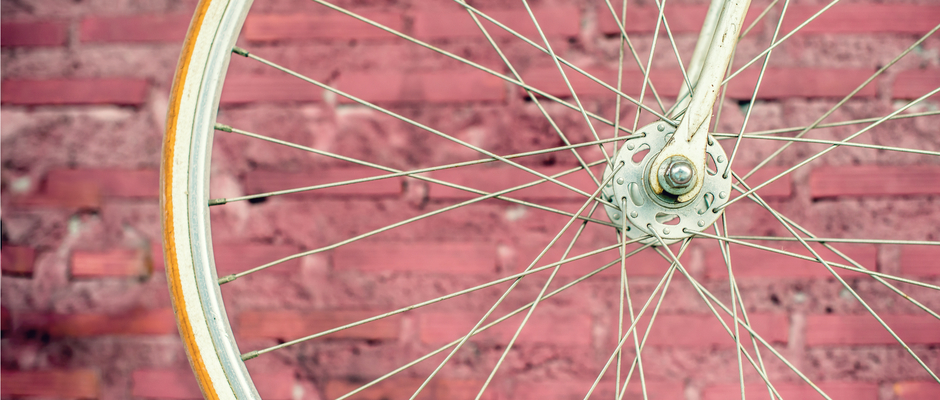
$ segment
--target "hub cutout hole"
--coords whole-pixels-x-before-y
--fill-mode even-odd
[[[634,153],[631,159],[634,164],[640,164],[650,152],[650,146],[647,144],[642,144]]]
[[[711,154],[706,152],[706,170],[708,174],[713,176],[717,174],[717,165]]]
[[[663,213],[657,213],[655,220],[660,223],[666,225],[670,225],[674,226],[679,224],[680,220],[677,214]]]

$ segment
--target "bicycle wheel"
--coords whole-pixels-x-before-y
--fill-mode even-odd
[[[906,390],[938,391],[940,281],[932,259],[939,253],[937,112],[931,108],[939,90],[930,71],[911,70],[910,53],[932,43],[937,7],[909,8],[929,15],[877,37],[893,55],[852,54],[856,69],[838,69],[841,55],[775,63],[775,55],[791,43],[810,48],[839,48],[839,37],[801,36],[844,5],[792,6],[786,1],[752,5],[713,118],[707,121],[706,170],[698,176],[673,163],[663,169],[670,186],[656,191],[649,182],[660,168],[653,162],[683,119],[697,79],[700,58],[692,54],[704,7],[662,2],[635,7],[611,2],[472,6],[457,0],[437,7],[393,2],[360,8],[316,0],[304,5],[257,3],[247,0],[201,0],[182,51],[170,100],[161,182],[167,276],[183,341],[205,398],[260,398],[258,373],[281,364],[329,398],[622,398],[809,397],[851,393],[870,397],[882,384],[902,399]],[[691,200],[681,199],[690,178],[703,181]],[[896,80],[888,93],[876,88],[886,76]],[[871,16],[897,12],[871,6]]]

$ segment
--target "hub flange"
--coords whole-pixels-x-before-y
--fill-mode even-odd
[[[688,232],[700,231],[715,222],[721,214],[719,207],[728,201],[731,187],[731,177],[723,178],[721,173],[727,165],[727,158],[722,147],[709,135],[706,150],[707,167],[702,188],[693,199],[683,202],[677,200],[682,191],[682,184],[690,179],[683,160],[674,160],[664,164],[668,170],[662,171],[677,187],[673,190],[657,194],[650,187],[650,169],[653,161],[675,132],[675,128],[661,121],[638,129],[636,133],[645,135],[625,141],[614,158],[613,165],[624,164],[610,180],[612,170],[608,164],[603,179],[609,183],[601,190],[606,199],[620,206],[621,210],[605,205],[608,216],[613,223],[627,226],[626,235],[634,239],[652,235],[651,228],[669,245],[692,235]],[[655,236],[642,240],[642,242],[660,245]]]

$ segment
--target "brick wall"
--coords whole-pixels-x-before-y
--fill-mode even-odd
[[[0,6],[2,157],[2,397],[187,399],[200,397],[176,331],[163,267],[157,187],[162,133],[172,75],[195,1],[3,1]],[[261,348],[523,271],[568,218],[498,201],[485,201],[227,284],[222,291],[242,351]],[[257,1],[238,45],[309,76],[501,155],[562,145],[523,90],[453,60],[396,40],[392,35],[302,0]],[[940,398],[938,386],[819,264],[737,246],[732,251],[736,275],[756,331],[835,398],[899,400]],[[940,5],[931,0],[845,1],[773,52],[757,103],[747,104],[758,69],[750,68],[730,86],[718,131],[738,132],[747,106],[753,107],[749,131],[806,125],[940,21]],[[854,148],[840,149],[759,192],[774,206],[821,237],[894,238],[940,241],[940,158]],[[236,56],[223,94],[220,123],[400,169],[411,169],[479,158],[474,152]],[[397,178],[212,208],[218,274],[238,272],[293,253],[321,247],[400,220],[472,198],[469,193],[409,178]],[[333,399],[461,335],[501,294],[505,284],[249,361],[262,396],[275,399]],[[580,399],[615,345],[618,273],[609,270],[541,304],[488,392],[489,398]],[[676,276],[644,352],[647,385],[662,398],[725,399],[739,393],[733,344],[688,282]],[[212,197],[227,197],[373,176],[375,171],[219,132],[214,157]],[[509,72],[463,11],[451,2],[341,1],[363,15],[502,73]],[[602,2],[547,0],[532,3],[554,50],[607,82],[616,82],[617,27]],[[826,122],[882,115],[940,85],[940,38],[933,37],[864,89]],[[845,277],[935,371],[940,370],[940,322],[867,277],[849,273]],[[470,398],[475,394],[513,329],[503,324],[473,339],[421,398]],[[940,285],[936,247],[872,244],[834,246],[868,268]],[[568,89],[547,57],[487,23],[528,85],[571,101]],[[886,123],[861,141],[940,152],[937,116]],[[478,166],[430,173],[431,177],[486,191],[505,189],[532,179],[517,169]],[[682,259],[694,276],[727,301],[727,270],[713,241],[697,240]],[[688,59],[705,7],[705,1],[670,0],[666,11],[680,51]],[[765,211],[742,200],[727,211],[732,234],[788,235]],[[631,261],[631,290],[637,310],[669,265],[648,250]],[[682,85],[672,51],[660,35],[652,77],[667,104]],[[403,376],[363,392],[364,400],[409,396],[437,363],[429,360]],[[632,9],[626,25],[644,61],[653,38],[655,3],[640,0]],[[573,212],[584,197],[545,183],[514,194],[518,198]],[[541,42],[520,4],[483,1],[473,3],[536,42]],[[610,117],[614,98],[603,86],[573,73],[571,82],[589,110]],[[773,34],[779,6],[742,41],[735,66],[757,55]],[[769,372],[784,398],[809,398],[808,388],[764,350]],[[591,140],[581,115],[551,103],[547,108],[573,142]],[[540,275],[523,281],[496,313],[507,312],[532,301],[546,279]],[[796,145],[753,179],[759,183],[823,147]],[[612,229],[591,224],[572,252],[579,254],[614,243]],[[550,175],[578,165],[569,152],[520,160]],[[564,284],[614,259],[610,252],[566,265],[557,278]],[[793,1],[782,28],[786,33],[825,4],[815,0]],[[753,166],[777,146],[757,141],[735,160],[737,166]],[[907,285],[901,288],[932,309],[940,311],[940,292]],[[638,95],[643,74],[628,58],[623,87],[627,94]],[[839,140],[855,130],[839,128],[813,133],[813,139]],[[592,183],[583,172],[561,180],[590,192]],[[760,397],[765,390],[751,369],[746,390]],[[785,251],[809,255],[800,245],[772,243]],[[769,3],[755,0],[747,24]],[[597,396],[613,394],[610,373]],[[588,161],[602,156],[597,148],[581,151]],[[914,111],[936,110],[937,96]],[[636,111],[626,106],[622,121],[632,121]],[[841,258],[816,246],[829,261]],[[557,260],[562,250],[556,248],[545,260]],[[600,135],[610,136],[610,128],[597,124]],[[641,396],[636,381],[627,395]]]

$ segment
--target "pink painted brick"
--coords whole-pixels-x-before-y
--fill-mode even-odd
[[[733,348],[735,342],[723,327],[713,314],[658,314],[647,340],[647,344],[653,346],[698,348],[716,346]],[[789,324],[787,315],[783,314],[749,313],[748,315],[752,329],[767,341],[773,343],[787,343]],[[642,337],[649,320],[648,314],[643,317],[638,325]],[[733,329],[732,319],[722,314],[729,328]],[[745,332],[744,328],[738,328]]]
[[[132,15],[99,17],[95,16],[86,17],[81,21],[79,38],[82,42],[91,43],[180,43],[185,39],[192,16],[188,14],[152,14],[150,15]]]
[[[901,250],[900,262],[901,266],[901,271],[903,276],[929,276],[933,277],[940,276],[940,247],[936,246],[904,246]]]
[[[792,193],[792,176],[787,174],[755,192],[763,199],[771,199],[788,198]],[[765,166],[760,169],[745,181],[751,189],[775,177],[786,170],[788,168],[780,167]],[[751,170],[752,167],[738,167],[732,169],[740,176],[742,176]],[[731,190],[731,198],[735,198],[741,194],[735,190]]]
[[[940,87],[940,68],[932,68],[928,69],[908,70],[899,72],[896,76],[892,86],[892,98],[905,99],[915,99],[920,97],[939,87]],[[938,98],[937,93],[931,98]]]
[[[104,251],[75,251],[71,254],[70,271],[72,277],[80,279],[114,277],[148,277],[154,268],[146,250],[136,249],[113,249]]]
[[[814,98],[822,97],[841,98],[853,91],[859,85],[871,76],[873,71],[858,69],[785,68],[784,68],[767,68],[756,98],[761,99],[773,99],[797,97]],[[751,66],[729,82],[727,92],[728,97],[734,99],[750,99],[760,73],[760,66]],[[856,94],[854,98],[873,98],[877,92],[877,80],[867,85]]]
[[[293,173],[289,172],[262,170],[251,171],[245,175],[245,186],[248,193],[255,194],[295,188],[335,183],[389,174],[389,172],[371,168],[331,168],[312,171]],[[285,195],[289,199],[308,199],[312,197],[327,195],[352,196],[395,196],[401,193],[402,179],[398,177],[320,189],[313,191],[307,191]]]
[[[851,4],[837,4],[823,13],[816,19],[801,29],[799,33],[825,33],[848,34],[896,33],[915,34],[926,33],[935,26],[940,18],[940,7],[933,5],[881,4],[865,3],[853,3]],[[818,5],[794,5],[789,8],[781,28],[783,33],[789,32],[824,7],[823,2]]]
[[[592,321],[589,315],[552,315],[543,310],[540,314],[538,310],[529,320],[519,337],[517,343],[533,343],[552,344],[564,346],[590,346],[592,341],[591,336]],[[431,312],[421,314],[419,318],[420,330],[420,340],[425,343],[434,344],[448,343],[467,334],[470,330],[483,315],[483,312],[473,312],[456,311],[452,312]],[[475,341],[493,341],[506,344],[522,321],[524,313],[515,316],[471,338]],[[559,326],[566,327],[560,330]]]
[[[248,15],[243,31],[244,38],[250,41],[303,40],[317,39],[340,40],[363,39],[390,39],[396,36],[351,17],[334,12],[328,14],[270,14]],[[358,13],[366,18],[399,32],[403,30],[403,22],[401,13],[393,12],[367,11]]]
[[[571,92],[557,68],[551,67],[537,67],[521,72],[521,77],[525,83],[535,88],[552,95],[564,98],[572,97]],[[565,74],[578,96],[608,96],[613,99],[617,94],[581,73],[569,68],[565,68]],[[682,75],[678,69],[654,69],[650,74],[650,79],[660,96],[675,97],[678,93],[682,83]],[[621,92],[634,97],[639,96],[645,76],[639,70],[624,70],[622,83]],[[616,87],[617,69],[582,67],[583,71],[600,81],[606,83],[612,87]],[[522,88],[517,88],[518,96],[528,96]]]
[[[4,80],[0,89],[2,93],[2,103],[12,105],[61,105],[78,104],[82,105],[107,104],[139,106],[146,101],[150,83],[143,79],[127,78],[86,78],[82,79],[17,80]]]
[[[770,252],[766,250],[733,244],[730,248],[732,270],[736,278],[828,278],[833,276],[823,264]],[[834,247],[868,269],[877,271],[877,248],[872,245],[855,245],[835,244]],[[723,261],[720,249],[713,247],[706,252],[706,277],[722,279],[727,278],[727,268]],[[812,257],[811,253],[798,242],[778,242],[772,243],[762,242],[757,244]],[[845,265],[852,265],[818,244],[812,246],[824,260]],[[843,278],[863,276],[863,274],[832,267]]]
[[[834,400],[878,400],[878,384],[866,382],[851,382],[823,381],[815,382],[820,389]],[[772,380],[774,387],[782,398],[803,399],[814,399],[820,396],[818,392],[807,384],[800,382],[781,382]],[[720,400],[736,398],[740,398],[740,386],[736,384],[721,384],[704,387],[702,400]],[[764,397],[768,396],[767,387],[762,383],[745,384],[745,392],[747,397]]]
[[[414,36],[423,40],[477,38],[485,40],[485,37],[468,12],[462,9],[427,9],[416,12],[414,18]],[[547,37],[570,36],[577,36],[580,30],[580,9],[570,6],[534,8],[533,11],[541,28]],[[542,40],[527,11],[523,8],[510,10],[479,10],[485,14],[505,25],[519,34],[540,44]],[[488,33],[495,38],[515,38],[511,33],[478,16]]]
[[[907,381],[895,383],[892,387],[894,393],[898,400],[932,400],[940,398],[940,385],[933,381]]]
[[[338,311],[271,310],[257,311],[252,310],[239,313],[234,324],[237,333],[244,337],[290,340],[318,333],[378,315],[383,312],[346,310]],[[323,337],[323,339],[352,338],[378,340],[393,340],[398,338],[400,321],[395,318],[384,318],[356,327],[342,330]]]
[[[178,331],[173,311],[169,308],[157,308],[155,309],[139,309],[120,314],[81,313],[71,314],[27,314],[18,316],[19,326],[41,329],[56,337],[85,337],[108,336],[149,335],[176,335]]]
[[[431,177],[447,182],[491,193],[508,189],[543,179],[529,172],[509,166],[504,167],[460,168],[442,170],[431,173]],[[537,185],[520,190],[507,193],[506,196],[518,199],[558,200],[585,200],[584,196],[552,182],[544,182]],[[478,194],[433,183],[429,183],[429,197],[437,199],[467,199],[481,197]],[[587,173],[583,171],[578,171],[556,179],[567,184],[591,194],[596,190],[597,186]],[[533,169],[547,176],[551,176],[572,168],[568,167],[538,167]]]
[[[940,194],[940,185],[932,184],[925,184],[925,182],[940,182],[940,166],[928,165],[892,166],[868,165],[858,166],[821,166],[814,169],[810,174],[809,183],[811,193],[813,198],[883,196],[923,195]]]
[[[68,39],[68,22],[64,21],[39,21],[31,22],[5,21],[0,26],[0,46],[9,47],[50,46],[61,46],[66,44]]]
[[[133,372],[131,393],[135,397],[142,398],[184,400],[204,398],[192,370],[159,369],[141,369]],[[270,371],[258,373],[252,373],[252,378],[260,395],[265,399],[284,400],[293,399],[292,392],[295,381],[292,371]]]
[[[12,331],[13,325],[12,316],[10,312],[6,307],[0,306],[0,334],[4,339]]]
[[[95,187],[103,197],[123,198],[136,198],[140,199],[147,198],[156,199],[159,194],[159,173],[156,169],[136,170],[102,169],[61,169],[50,171],[46,177],[46,190],[50,192],[58,192],[67,189],[73,185],[85,185]]]
[[[366,272],[416,272],[438,274],[489,274],[494,272],[496,267],[496,254],[495,245],[488,243],[462,242],[372,242],[360,244],[356,243],[342,246],[334,250],[333,259],[334,268],[338,270],[356,270]]]
[[[323,89],[295,77],[282,74],[274,76],[251,75],[231,76],[226,80],[220,99],[221,104],[238,104],[258,102],[319,102],[323,100]],[[311,78],[322,82],[325,77],[317,74],[311,74]]]
[[[465,399],[474,398],[483,384],[483,381],[437,377],[428,383],[415,400],[452,399]],[[410,398],[418,388],[424,383],[424,379],[418,378],[396,377],[391,379],[384,380],[358,393],[351,398],[362,400],[377,400]],[[354,382],[343,380],[332,379],[327,381],[324,390],[327,398],[335,399],[361,387],[366,382]],[[491,385],[481,398],[483,400],[496,400],[501,398],[495,393],[498,389]]]
[[[412,103],[421,102],[438,103],[491,102],[502,101],[505,97],[505,84],[501,79],[483,72],[474,70],[444,71],[413,72],[411,73],[387,72],[351,72],[342,74],[337,80],[335,87],[341,91],[369,102],[378,103]],[[350,104],[354,101],[341,96],[338,101]]]
[[[241,272],[272,262],[300,252],[293,246],[246,242],[244,243],[221,243],[213,245],[214,256],[216,268],[220,276]],[[301,264],[301,259],[294,259],[266,269],[264,273],[282,273],[289,274],[298,270]]]
[[[554,379],[543,381],[523,381],[516,384],[511,399],[516,400],[562,400],[583,399],[594,383],[593,379],[574,380],[560,379]],[[684,384],[680,382],[663,381],[646,378],[646,385],[648,389],[647,400],[667,400],[684,399]],[[614,382],[602,380],[593,393],[592,398],[614,398]],[[640,382],[636,380],[631,382],[623,398],[630,400],[644,399]]]
[[[2,254],[2,274],[5,275],[31,277],[33,274],[35,259],[35,250],[33,247],[5,244],[0,249],[0,254]]]
[[[807,346],[844,345],[895,345],[899,343],[870,315],[811,315],[807,317],[805,338]],[[935,344],[940,343],[940,322],[928,315],[887,315],[883,313],[880,315],[886,324],[893,330],[908,344]]]
[[[662,277],[671,265],[657,253],[651,250],[644,250],[628,258],[625,265],[629,277],[644,276]],[[559,269],[558,276],[579,277],[591,272],[611,262],[619,259],[619,251],[615,249],[564,264]],[[548,238],[542,241],[530,240],[525,240],[520,244],[512,247],[515,253],[515,272],[523,272],[548,243]],[[561,259],[568,242],[557,244],[550,249],[535,266],[536,268],[557,262]],[[593,245],[585,243],[576,243],[567,258],[575,257],[607,246],[613,243],[607,243],[603,245]],[[602,271],[599,275],[619,278],[620,274],[620,262]],[[627,252],[637,249],[637,245],[628,245]],[[550,273],[551,268],[544,273]]]
[[[96,371],[89,369],[74,369],[68,370],[15,371],[9,370],[0,370],[0,393],[4,398],[17,397],[34,397],[72,399],[89,399],[98,398],[102,384]]]
[[[699,34],[708,9],[708,5],[682,5],[670,4],[664,8],[664,14],[670,26],[672,34],[689,33]],[[626,21],[623,23],[625,32],[629,35],[635,33],[650,33],[654,32],[660,9],[654,5],[650,6],[638,6],[628,5]],[[607,35],[619,35],[620,30],[607,5],[602,5],[597,8],[598,26],[601,32]],[[748,27],[764,8],[764,4],[754,3],[750,8],[745,18],[743,28]],[[621,2],[612,2],[618,20],[622,15]],[[762,26],[759,22],[752,31],[753,34],[762,30]],[[666,33],[663,26],[661,35]]]

